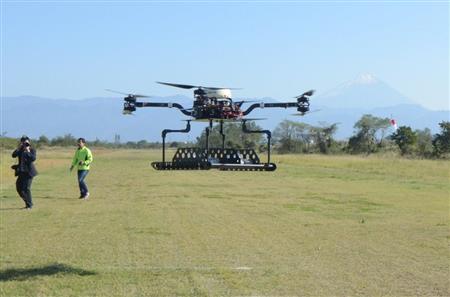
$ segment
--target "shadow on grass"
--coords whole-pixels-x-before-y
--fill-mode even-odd
[[[78,197],[77,193],[73,194],[75,195],[69,196],[60,196],[62,195],[55,196],[33,196],[33,199],[45,199],[56,200],[67,199],[78,200],[79,195]]]
[[[28,268],[17,268],[19,269],[12,268],[0,271],[0,282],[9,281],[24,281],[34,277],[43,276],[49,276],[59,274],[71,274],[80,276],[84,276],[95,275],[95,272],[69,266],[70,265],[60,264],[56,263],[56,264],[47,265],[47,266]]]
[[[22,207],[13,207],[9,208],[0,208],[0,211],[6,211],[17,210],[21,210],[24,208]]]

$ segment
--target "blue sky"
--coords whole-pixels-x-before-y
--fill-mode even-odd
[[[2,96],[32,95],[45,97],[74,99],[111,96],[103,90],[107,88],[164,96],[177,93],[190,95],[190,93],[158,85],[154,81],[164,81],[192,84],[239,87],[244,89],[234,94],[239,97],[272,97],[278,99],[287,99],[313,87],[321,94],[363,73],[371,73],[413,100],[431,109],[449,109],[449,4],[444,2],[410,2],[402,3],[385,1],[381,3],[328,2],[257,2],[221,3],[204,2],[172,3],[86,1],[56,2],[13,2],[3,1],[2,8]]]

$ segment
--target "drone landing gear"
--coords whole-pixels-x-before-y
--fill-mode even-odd
[[[253,149],[233,149],[211,148],[208,151],[203,148],[178,148],[171,162],[154,162],[151,164],[154,169],[159,170],[202,170],[217,169],[225,171],[273,171],[276,169],[276,165],[272,163],[260,163],[259,157]]]
[[[262,133],[268,135],[268,163],[261,163],[257,153],[252,149],[225,149],[225,135],[223,132],[223,122],[221,122],[220,133],[222,136],[222,148],[209,148],[209,141],[210,129],[212,121],[206,129],[206,148],[178,148],[170,163],[165,161],[165,138],[167,134],[176,132],[181,133],[188,133],[190,130],[190,122],[188,121],[186,128],[181,130],[173,130],[165,129],[162,133],[163,142],[162,162],[154,162],[150,165],[157,170],[202,170],[217,169],[225,171],[272,171],[276,170],[276,165],[270,162],[270,143],[271,133],[267,130],[248,130],[244,120],[242,128],[244,133]]]

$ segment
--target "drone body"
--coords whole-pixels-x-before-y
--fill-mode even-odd
[[[296,108],[299,115],[303,115],[309,111],[309,97],[313,95],[313,90],[304,93],[296,98],[296,102],[285,102],[269,103],[261,102],[252,104],[245,110],[241,107],[246,101],[233,101],[231,93],[232,88],[207,87],[172,83],[157,82],[166,85],[186,89],[194,89],[194,99],[192,107],[186,108],[177,103],[157,102],[137,102],[138,98],[144,98],[149,96],[116,92],[125,95],[123,113],[132,114],[137,108],[146,107],[159,107],[176,108],[189,117],[185,129],[176,130],[166,129],[162,131],[163,147],[162,162],[153,162],[152,167],[158,170],[203,169],[217,168],[223,170],[249,170],[272,171],[276,169],[276,165],[270,162],[270,148],[271,132],[267,130],[249,130],[246,125],[247,121],[256,120],[245,117],[256,108]],[[254,150],[246,149],[225,148],[225,135],[223,131],[223,122],[238,121],[242,122],[242,133],[258,133],[267,135],[268,143],[268,154],[266,163],[262,163]],[[190,121],[202,121],[209,122],[209,127],[206,128],[206,148],[179,148],[170,163],[165,161],[165,138],[168,133],[188,133],[190,129]],[[222,148],[209,148],[209,134],[214,122],[218,122],[220,126],[220,133],[222,137]]]
[[[231,89],[206,89],[200,88],[195,90],[194,91],[194,101],[191,114],[194,118],[198,120],[203,119],[203,120],[212,119],[237,119],[242,117],[242,112],[239,105],[233,102],[231,98]]]

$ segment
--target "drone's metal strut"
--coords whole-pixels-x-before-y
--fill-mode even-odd
[[[206,136],[206,147],[205,145],[206,152],[208,155],[209,147],[209,142],[210,128],[208,127],[207,126],[205,130],[206,134],[205,132]]]
[[[162,132],[162,162],[165,162],[165,139],[167,134],[170,133],[187,133],[189,132],[191,128],[190,124],[190,120],[188,120],[185,129],[176,130],[168,129],[164,129]]]
[[[253,133],[262,134],[266,134],[268,139],[268,158],[267,163],[270,163],[271,144],[271,131],[269,130],[252,130],[248,129],[246,125],[246,121],[244,120],[242,123],[242,130],[243,132],[248,134]]]
[[[220,121],[220,133],[222,137],[222,150],[224,150],[225,146],[225,134],[223,132],[223,121]]]

